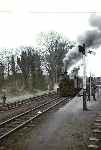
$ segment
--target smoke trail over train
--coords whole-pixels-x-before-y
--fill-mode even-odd
[[[101,44],[101,16],[93,15],[92,14],[89,20],[89,24],[93,27],[93,29],[86,31],[82,36],[81,34],[78,38],[78,43],[81,44],[85,43],[86,48],[95,48],[95,49],[99,47]],[[78,62],[81,58],[82,57],[78,50],[78,47],[75,47],[67,53],[66,56],[63,61],[65,66],[65,70],[67,70],[73,65]]]

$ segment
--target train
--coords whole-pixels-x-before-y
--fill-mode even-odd
[[[67,73],[68,72],[63,72],[65,73],[61,74],[61,78],[59,83],[59,87],[57,91],[58,95],[62,97],[72,97],[76,95],[82,88],[82,79],[78,77],[75,77],[71,79]]]

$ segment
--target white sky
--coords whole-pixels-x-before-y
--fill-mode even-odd
[[[92,12],[96,12],[97,14],[101,14],[100,9],[101,4],[100,0],[83,0],[85,1],[79,0],[0,0],[0,47],[16,47],[24,45],[30,45],[35,46],[36,44],[35,40],[37,39],[37,34],[41,32],[46,32],[52,30],[62,33],[69,39],[72,40],[76,40],[78,35],[80,35],[85,31],[92,28],[89,25],[88,20]],[[95,73],[97,75],[101,75],[101,71],[99,68],[99,64],[101,60],[101,52],[97,50],[96,56],[90,56],[88,63],[89,68],[91,68],[91,71]]]

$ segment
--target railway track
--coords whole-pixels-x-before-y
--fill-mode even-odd
[[[32,108],[42,104],[53,99],[53,98],[57,97],[56,93],[48,93],[50,94],[46,94],[39,96],[27,99],[28,100],[24,100],[27,102],[24,102],[24,104],[19,105],[15,107],[14,105],[14,108],[11,102],[11,105],[8,110],[7,109],[4,114],[2,111],[3,116],[0,118],[0,122],[3,121],[7,120],[9,117],[9,119],[14,116],[24,112],[30,109],[32,109]],[[21,100],[20,103],[22,103]]]
[[[101,112],[99,113],[98,114],[94,123],[92,127],[92,135],[89,139],[88,150],[101,150]]]
[[[34,97],[29,98],[22,100],[17,101],[9,103],[6,103],[4,106],[0,107],[1,110],[7,110],[5,111],[13,109],[17,109],[24,106],[24,107],[30,105],[30,104],[34,104],[36,102],[42,102],[43,98],[44,100],[47,99],[49,97],[50,98],[56,96],[56,92],[52,92],[42,95]]]
[[[1,141],[7,137],[11,134],[15,132],[19,129],[24,127],[26,125],[31,123],[31,121],[40,116],[57,105],[62,102],[64,101],[68,101],[68,102],[72,99],[68,98],[61,98],[56,96],[56,97],[53,98],[52,96],[48,102],[44,102],[44,103],[37,106],[35,106],[29,110],[26,111],[7,120],[3,122],[0,123],[0,141]]]

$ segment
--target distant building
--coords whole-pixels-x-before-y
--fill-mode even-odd
[[[96,86],[97,85],[101,85],[101,77],[95,77]]]

